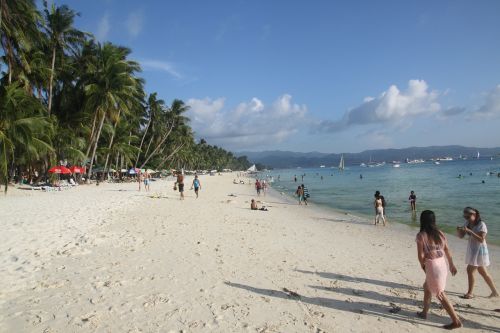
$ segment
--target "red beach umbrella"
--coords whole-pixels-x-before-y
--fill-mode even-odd
[[[71,170],[63,166],[56,166],[51,168],[47,171],[50,173],[61,174],[70,174],[72,173]]]
[[[80,173],[78,174],[84,173],[84,169],[81,167],[75,166],[73,166],[68,169],[73,173]]]

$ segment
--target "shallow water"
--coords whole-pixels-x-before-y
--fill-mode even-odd
[[[439,165],[429,162],[418,164],[401,164],[400,168],[395,168],[390,164],[378,167],[347,166],[343,172],[330,168],[275,170],[265,173],[274,177],[273,187],[292,196],[297,186],[303,183],[308,187],[311,196],[310,200],[317,204],[324,205],[343,211],[348,211],[367,216],[373,216],[373,201],[374,193],[377,189],[383,194],[387,202],[386,212],[389,221],[395,221],[417,226],[419,213],[428,208],[436,213],[438,225],[445,231],[452,232],[457,225],[463,225],[462,208],[469,205],[478,209],[488,228],[488,242],[500,245],[500,178],[496,175],[500,170],[500,160],[483,159],[485,160],[462,160],[443,162]],[[411,190],[415,191],[417,198],[417,214],[412,214],[408,199]],[[297,175],[297,184],[292,178]],[[495,175],[487,175],[491,171]],[[464,176],[458,179],[458,175]]]

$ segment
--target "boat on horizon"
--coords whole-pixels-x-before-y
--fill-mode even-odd
[[[408,158],[406,158],[406,163],[409,164],[414,164],[425,163],[425,160],[421,159],[415,159],[411,160]]]
[[[440,158],[437,158],[437,161],[453,161],[453,158],[451,157],[444,157]]]
[[[325,165],[320,165],[320,168],[325,168]]]
[[[345,168],[344,156],[342,153],[338,168],[339,170],[343,171]]]

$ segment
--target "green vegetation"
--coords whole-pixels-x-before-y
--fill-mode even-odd
[[[98,43],[91,34],[80,31],[73,26],[74,19],[78,14],[66,6],[48,6],[45,0],[43,11],[38,11],[34,0],[0,0],[0,41],[2,50],[0,61],[0,183],[5,185],[5,192],[9,182],[23,174],[31,181],[45,177],[48,168],[63,160],[72,165],[86,165],[88,176],[96,166],[105,170],[134,167],[159,169],[180,168],[192,169],[224,169],[242,170],[250,167],[246,157],[237,158],[222,148],[209,145],[203,139],[197,144],[186,114],[188,107],[183,101],[175,99],[168,105],[155,92],[148,94],[144,91],[144,80],[139,76],[141,69],[138,63],[129,58],[131,50],[108,42]]]

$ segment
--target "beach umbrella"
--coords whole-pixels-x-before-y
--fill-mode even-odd
[[[140,169],[136,168],[131,168],[128,172],[129,174],[134,175],[140,172]]]
[[[51,168],[47,171],[50,173],[61,174],[71,174],[72,172],[72,171],[64,166],[56,166]]]
[[[73,173],[77,173],[80,174],[84,173],[84,168],[82,167],[77,166],[73,166],[68,169]]]

